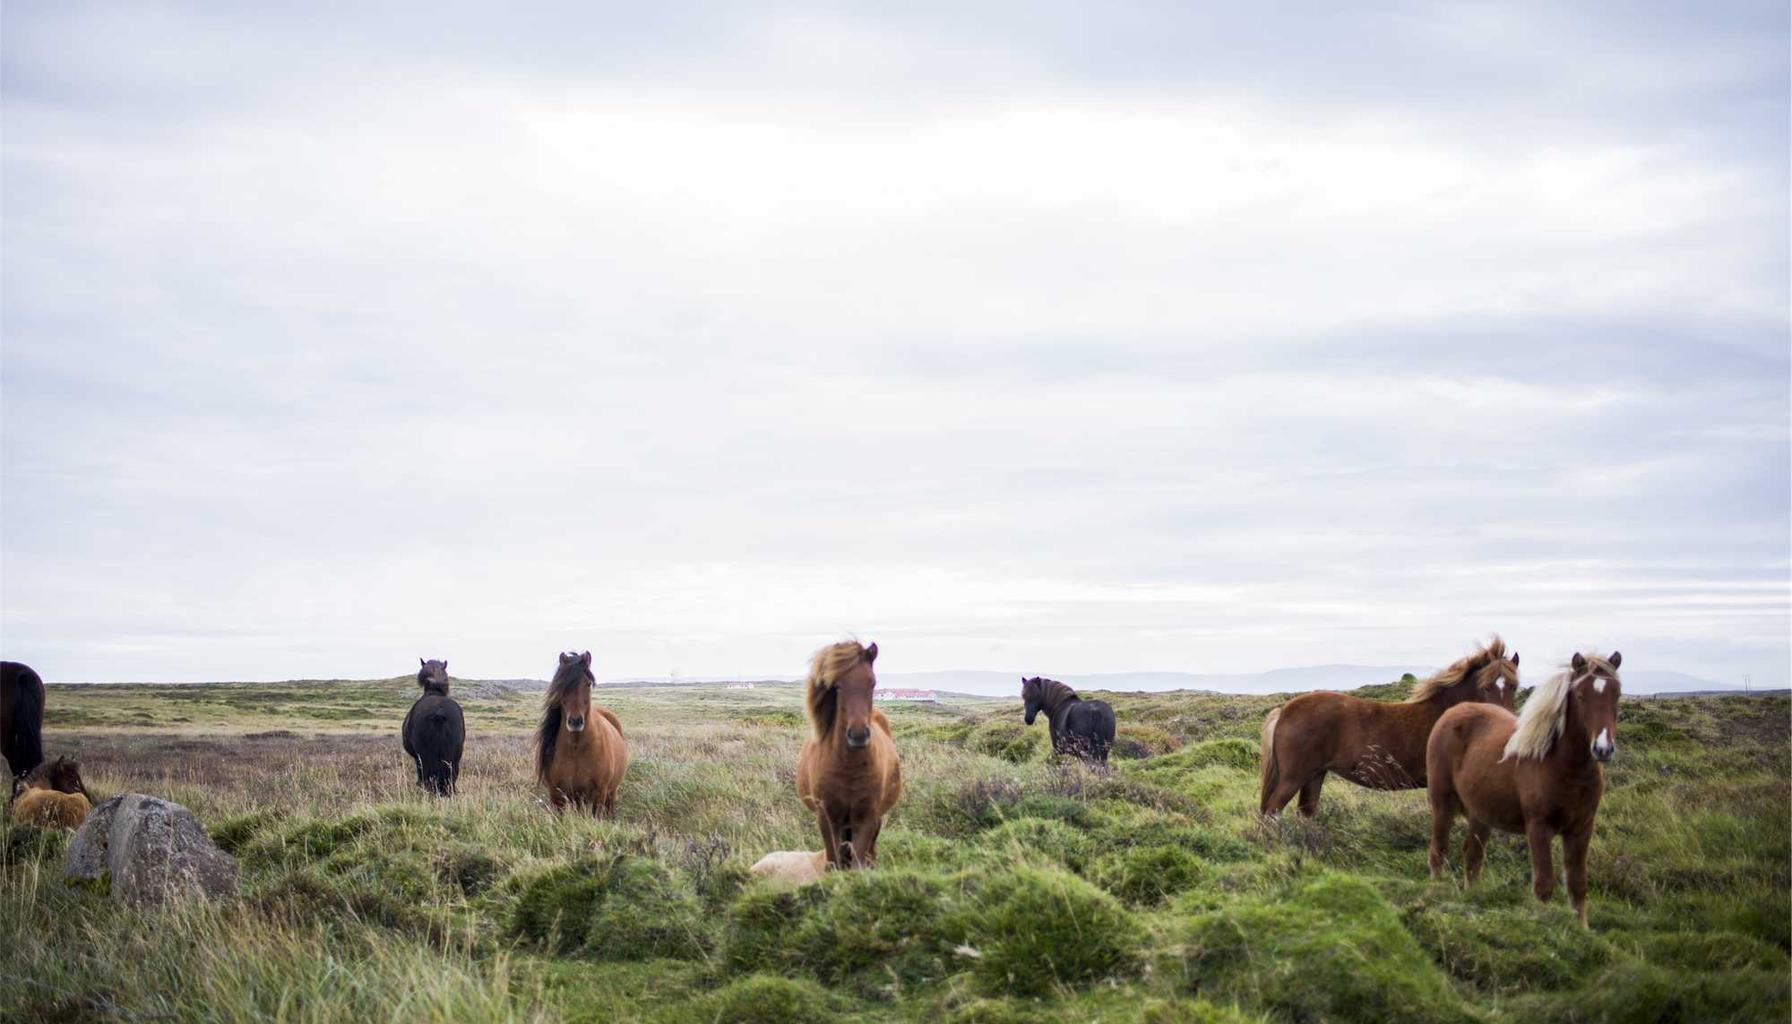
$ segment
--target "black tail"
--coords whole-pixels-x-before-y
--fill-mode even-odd
[[[413,744],[418,767],[418,784],[426,790],[441,797],[454,794],[458,773],[458,762],[464,738],[464,724],[444,707],[437,707],[429,712],[418,722]]]
[[[8,665],[4,683],[13,689],[13,704],[8,734],[5,738],[6,758],[12,775],[16,778],[36,767],[43,759],[41,734],[43,714],[42,685],[34,671],[25,665]]]

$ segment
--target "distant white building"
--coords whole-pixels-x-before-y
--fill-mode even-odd
[[[749,681],[747,682],[737,682],[728,684],[726,689],[737,690],[750,690],[754,689],[754,683]]]
[[[938,699],[934,691],[921,689],[880,689],[875,692],[877,700],[935,703]]]

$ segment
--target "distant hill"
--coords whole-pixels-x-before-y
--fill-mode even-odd
[[[1145,672],[1044,674],[1080,689],[1128,692],[1201,691],[1237,694],[1267,694],[1321,689],[1350,690],[1364,685],[1394,682],[1407,672],[1422,678],[1436,670],[1425,666],[1369,666],[1336,664],[1275,669],[1257,673],[1196,673],[1165,671]],[[1014,671],[949,670],[931,672],[879,673],[882,686],[981,696],[1016,695],[1022,674]],[[1625,669],[1621,673],[1627,695],[1741,693],[1743,687],[1668,669]],[[701,676],[697,677],[630,677],[602,681],[604,686],[659,687],[712,687],[751,682],[755,687],[795,686],[801,680],[737,676]],[[457,692],[471,696],[494,696],[503,691],[542,691],[548,683],[539,679],[462,679],[453,679]],[[384,682],[400,688],[414,684],[410,676],[379,680],[290,680],[287,685],[324,685],[353,682]],[[1533,685],[1545,677],[1542,668],[1526,668],[1524,682]],[[84,685],[202,685],[129,683]],[[242,683],[234,685],[283,685],[279,683]]]

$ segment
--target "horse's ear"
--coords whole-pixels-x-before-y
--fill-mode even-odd
[[[420,667],[426,667],[427,662],[424,658],[420,657],[419,659]]]
[[[448,668],[448,663],[445,659],[442,663],[442,669],[445,676]]]
[[[864,659],[867,664],[873,663],[878,655],[878,645],[874,642],[865,649]]]
[[[1574,671],[1579,672],[1584,671],[1586,667],[1586,661],[1584,657],[1581,653],[1577,652],[1572,656],[1571,663],[1571,667]]]
[[[562,651],[559,655],[559,664],[563,666],[569,663],[572,659],[570,654]]]
[[[1520,661],[1518,652],[1514,651],[1511,656],[1510,660],[1513,666],[1519,665]]]
[[[1613,651],[1609,659],[1609,662],[1613,668],[1618,668],[1621,664],[1621,652],[1617,651]]]
[[[588,667],[591,662],[591,652],[585,650],[579,657],[580,662]]]

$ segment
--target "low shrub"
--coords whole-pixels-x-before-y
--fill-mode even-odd
[[[710,942],[696,901],[662,864],[644,857],[624,856],[609,860],[586,860],[547,871],[525,882],[512,914],[511,935],[540,948],[561,955],[579,953],[603,960],[632,960],[659,957],[690,957],[700,955]]]
[[[1040,756],[1045,742],[1041,737],[1049,734],[1043,727],[1029,727],[1020,722],[1008,721],[994,721],[977,726],[966,738],[965,744],[968,749],[1017,764],[1029,762]]]
[[[975,950],[973,969],[987,991],[1040,996],[1059,986],[1073,987],[1133,973],[1143,934],[1138,922],[1111,896],[1069,872],[1018,865],[1010,871],[983,879],[955,915],[952,926],[963,943]]]
[[[861,972],[874,972],[881,983],[892,979],[906,986],[945,976],[944,963],[952,945],[944,929],[947,901],[941,880],[911,871],[880,869],[864,871],[831,872],[821,885],[826,899],[811,906],[795,930],[794,939],[805,966],[824,981],[843,981]]]
[[[1096,862],[1090,876],[1098,885],[1130,904],[1150,906],[1161,902],[1165,897],[1196,885],[1207,873],[1200,858],[1180,846],[1155,844],[1124,848],[1104,856]]]
[[[1009,820],[983,833],[977,840],[978,849],[998,858],[1015,859],[1041,858],[1055,862],[1079,874],[1084,870],[1092,843],[1089,833],[1075,828],[1060,820],[1026,817]]]
[[[715,991],[687,1002],[661,1017],[668,1024],[828,1024],[843,1019],[832,1009],[830,995],[814,983],[763,974],[756,974],[735,981]]]
[[[1446,977],[1405,930],[1395,909],[1368,883],[1348,876],[1326,873],[1289,891],[1253,896],[1196,918],[1189,927],[1184,956],[1184,983],[1205,996],[1232,1000],[1296,1020],[1373,1021],[1461,1021],[1468,1017]]]
[[[1489,991],[1504,995],[1572,987],[1607,964],[1614,954],[1608,941],[1584,929],[1561,906],[1541,907],[1528,898],[1516,905],[1490,908],[1469,903],[1427,907],[1408,916],[1407,928],[1438,964],[1454,977]]]

